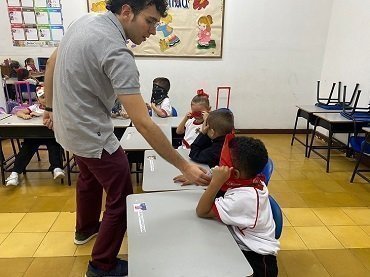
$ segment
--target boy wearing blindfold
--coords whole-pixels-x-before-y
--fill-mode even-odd
[[[268,160],[268,153],[263,143],[257,139],[246,137],[235,137],[231,134],[226,137],[221,156],[220,165],[212,168],[212,180],[199,201],[196,212],[199,217],[206,218],[214,218],[230,226],[229,228],[234,238],[253,269],[254,273],[253,276],[264,276],[273,277],[278,276],[278,270],[276,258],[277,253],[280,248],[279,242],[275,237],[275,225],[268,197],[269,193],[264,181],[264,176],[259,174],[265,166]],[[225,192],[222,197],[216,197],[220,190]]]
[[[166,78],[162,77],[158,77],[153,80],[153,86],[151,100],[151,105],[147,104],[148,110],[152,110],[152,116],[163,117],[161,118],[170,117],[172,114],[172,107],[169,100],[168,93],[170,89],[170,81]]]

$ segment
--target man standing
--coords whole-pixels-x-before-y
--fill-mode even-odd
[[[156,33],[156,26],[162,16],[166,16],[167,0],[109,0],[107,4],[108,13],[98,15],[85,15],[72,24],[62,40],[58,49],[53,53],[48,62],[45,78],[45,89],[47,100],[46,110],[50,112],[44,116],[44,124],[50,128],[54,127],[56,139],[65,149],[74,153],[80,170],[77,183],[76,194],[77,207],[75,244],[84,244],[97,235],[92,254],[92,260],[88,266],[86,277],[107,276],[127,276],[127,262],[117,259],[118,254],[126,228],[126,195],[133,193],[127,157],[113,133],[113,125],[110,118],[110,112],[116,98],[119,99],[138,130],[159,154],[183,172],[186,177],[200,185],[208,184],[210,178],[198,167],[187,162],[174,150],[157,125],[155,125],[148,115],[147,109],[140,93],[139,74],[133,54],[126,46],[127,39],[138,45]],[[105,210],[101,225],[99,222],[103,188],[107,194]]]

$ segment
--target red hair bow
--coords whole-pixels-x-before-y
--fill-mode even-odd
[[[203,89],[199,89],[198,91],[197,89],[197,95],[202,96],[204,96],[208,98],[210,96],[206,93],[205,93]]]

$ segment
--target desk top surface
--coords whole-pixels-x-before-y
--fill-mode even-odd
[[[142,185],[143,191],[156,191],[191,190],[204,190],[206,187],[193,185],[185,186],[181,186],[181,183],[175,183],[172,178],[182,173],[174,166],[169,163],[165,160],[157,153],[153,150],[146,150],[144,155],[144,159],[143,180]],[[188,161],[192,161],[189,157],[190,149],[178,149],[178,153]],[[204,168],[208,171],[210,166],[203,164],[197,164]],[[196,164],[198,163],[192,162]]]
[[[11,116],[11,114],[0,114],[0,120],[2,120],[6,118]]]
[[[131,122],[131,120],[129,119],[125,119],[121,117],[117,117],[119,118],[112,118],[112,121],[115,128],[125,128],[130,126]]]
[[[152,120],[158,125],[168,125],[172,128],[178,127],[178,126],[181,122],[183,118],[183,116],[180,116],[176,117],[168,117],[164,118],[158,117],[151,117]],[[134,127],[134,124],[133,125]]]
[[[22,126],[33,127],[37,127],[44,126],[43,123],[43,117],[41,116],[37,117],[33,117],[30,119],[26,120],[18,117],[19,116],[13,115],[11,115],[1,120],[0,121],[0,127],[17,127]]]
[[[309,113],[339,113],[343,110],[330,110],[324,109],[320,107],[313,105],[297,105],[296,107],[300,109]]]
[[[314,115],[331,123],[353,123],[353,121],[343,116],[339,113],[314,113]]]
[[[135,127],[127,127],[120,141],[120,144],[124,150],[131,151],[142,151],[146,150],[153,149],[140,133],[138,131]],[[168,125],[161,125],[159,126],[169,141],[171,141],[172,140],[171,127]]]
[[[364,127],[362,128],[365,132],[370,133],[370,127]]]
[[[234,276],[249,276],[253,274],[252,269],[233,238],[226,225],[214,220],[197,218],[195,210],[203,191],[187,191],[163,192],[128,195],[127,204],[129,276],[134,277],[140,276],[165,277],[211,276],[215,277]],[[145,206],[146,210],[139,208]]]

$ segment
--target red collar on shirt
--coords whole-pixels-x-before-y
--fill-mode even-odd
[[[238,179],[232,178],[228,179],[225,183],[221,188],[222,191],[225,191],[231,188],[248,187],[252,187],[259,190],[263,190],[263,183],[265,178],[264,175],[260,174],[259,173],[256,177],[249,179]]]

